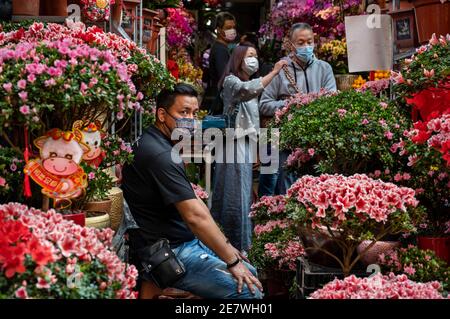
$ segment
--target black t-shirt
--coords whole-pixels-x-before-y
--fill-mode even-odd
[[[170,242],[171,246],[175,247],[185,242],[195,239],[194,235],[186,225],[176,208],[174,204],[181,201],[196,198],[195,194],[187,177],[182,162],[176,163],[172,160],[171,150],[173,146],[168,138],[154,126],[150,126],[144,133],[133,148],[134,152],[134,159],[132,163],[124,166],[122,186],[125,198],[133,216],[140,229],[130,231],[130,245],[136,249],[152,244],[161,238],[167,238]]]
[[[211,87],[215,90],[217,90],[217,86],[224,72],[230,57],[230,53],[227,46],[219,41],[215,41],[211,49],[209,60],[209,64],[211,81]]]

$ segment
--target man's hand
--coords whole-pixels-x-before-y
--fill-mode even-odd
[[[262,293],[263,287],[262,289],[262,284],[260,282],[250,271],[241,261],[237,265],[230,268],[228,270],[234,277],[237,280],[238,284],[238,293],[242,293],[243,284],[246,283],[250,291],[254,294],[256,293],[254,286],[255,285]]]

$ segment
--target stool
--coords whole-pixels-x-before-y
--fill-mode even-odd
[[[201,298],[189,292],[171,287],[163,289],[160,288],[152,282],[146,281],[142,281],[139,297],[141,299],[201,299]]]

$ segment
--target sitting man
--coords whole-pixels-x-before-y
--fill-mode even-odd
[[[186,269],[185,275],[173,284],[174,288],[185,290],[203,298],[262,298],[262,287],[259,281],[254,267],[241,259],[246,259],[227,240],[214,221],[206,205],[197,198],[186,175],[183,164],[180,159],[172,160],[172,149],[175,143],[170,139],[174,129],[192,120],[199,109],[196,90],[188,84],[177,84],[172,91],[164,90],[156,98],[156,124],[145,131],[134,147],[134,161],[123,169],[123,186],[124,196],[130,207],[131,212],[139,228],[129,232],[131,258],[139,268],[139,256],[133,255],[133,251],[152,244],[161,238],[166,238],[170,241],[171,247],[177,257],[184,265]]]

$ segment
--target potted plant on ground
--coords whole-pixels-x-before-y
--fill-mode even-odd
[[[300,234],[305,242],[316,234],[322,236],[326,235],[338,245],[342,256],[331,251],[327,247],[322,247],[311,240],[309,246],[305,246],[305,252],[319,250],[333,258],[341,267],[344,275],[348,275],[352,269],[365,253],[378,241],[383,239],[386,235],[404,232],[412,232],[416,230],[415,223],[422,217],[423,211],[418,205],[413,189],[397,186],[393,184],[371,179],[365,175],[358,174],[347,177],[340,175],[330,175],[324,174],[318,177],[304,176],[291,186],[287,194],[286,213],[298,225]],[[371,240],[371,244],[358,254],[354,255],[358,246],[363,240]]]
[[[439,281],[444,291],[448,291],[450,287],[450,268],[445,261],[439,258],[430,250],[423,250],[411,245],[406,248],[398,248],[379,255],[377,263],[381,265],[383,274],[393,272],[400,275],[402,273],[408,276],[408,278],[417,282],[424,282]]]
[[[307,174],[334,173],[349,175],[357,173],[369,173],[385,167],[391,167],[394,163],[395,158],[390,149],[390,141],[398,139],[402,136],[404,130],[409,127],[410,120],[401,114],[395,106],[377,98],[368,92],[364,93],[352,91],[335,94],[321,92],[317,94],[297,95],[287,101],[286,106],[276,113],[274,125],[280,127],[280,148],[286,150],[301,150],[292,156],[287,164],[293,170],[300,174],[309,173]]]
[[[441,114],[450,107],[450,35],[442,35],[437,37],[434,33],[428,44],[420,47],[412,57],[403,61],[400,72],[393,72],[391,78],[395,84],[394,89],[399,105],[407,105],[410,109],[412,106],[412,117],[414,121],[420,120],[427,121]]]
[[[134,290],[138,273],[135,267],[122,262],[112,248],[112,230],[108,229],[103,230],[84,228],[64,219],[53,210],[45,212],[16,203],[12,203],[5,205],[0,205],[0,298],[35,299],[63,299],[136,298],[138,294]]]
[[[249,252],[249,258],[261,273],[261,276],[267,288],[268,297],[272,298],[287,297],[295,275],[297,258],[305,254],[293,222],[287,216],[285,209],[285,196],[264,196],[256,203],[252,205],[252,211],[250,215],[254,224],[254,233],[252,243]]]
[[[336,279],[310,295],[310,299],[444,299],[441,285],[436,281],[428,283],[418,283],[408,279],[407,275],[401,275],[395,276],[392,272],[386,276],[379,274],[372,277],[366,278],[358,278],[353,275],[341,280]]]

